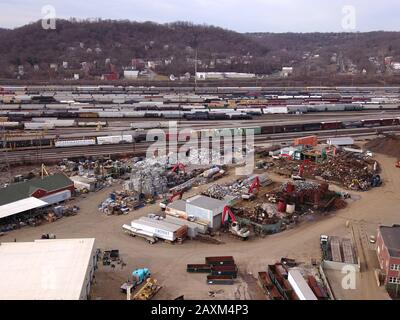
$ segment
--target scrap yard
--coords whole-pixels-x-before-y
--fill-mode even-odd
[[[398,225],[398,192],[400,185],[400,140],[397,134],[400,128],[400,92],[398,88],[236,88],[198,88],[194,90],[136,87],[30,86],[24,87],[3,87],[0,96],[0,122],[2,145],[0,152],[1,185],[0,200],[0,241],[11,244],[59,241],[66,249],[70,248],[61,239],[92,239],[86,251],[95,267],[86,290],[80,298],[122,300],[202,299],[213,300],[292,300],[385,299],[394,298],[393,287],[400,279],[384,270],[377,247],[381,227]],[[341,287],[342,269],[351,266],[356,272],[357,287],[349,291]]]

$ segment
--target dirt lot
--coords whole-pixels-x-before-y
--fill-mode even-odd
[[[119,293],[119,287],[128,277],[132,270],[141,267],[148,267],[154,276],[163,287],[155,299],[173,299],[184,294],[185,299],[265,299],[256,283],[257,272],[266,269],[267,264],[274,263],[282,257],[290,257],[306,262],[320,257],[319,236],[325,234],[351,237],[351,228],[346,228],[346,220],[350,222],[360,243],[359,251],[364,271],[361,275],[358,290],[350,295],[334,292],[343,299],[386,299],[387,295],[381,287],[378,291],[373,275],[373,268],[377,265],[373,249],[368,242],[369,235],[376,234],[376,229],[379,224],[391,225],[399,222],[397,207],[400,199],[400,170],[394,167],[395,159],[377,154],[376,159],[382,164],[384,183],[383,187],[359,194],[360,200],[354,202],[345,209],[318,221],[305,222],[294,229],[262,239],[250,239],[247,243],[223,235],[224,244],[220,245],[207,244],[196,241],[187,241],[181,245],[161,243],[150,245],[142,239],[131,238],[123,232],[121,226],[134,218],[159,211],[158,204],[150,206],[123,216],[106,216],[97,210],[97,206],[113,189],[106,189],[78,201],[81,211],[77,216],[64,218],[51,224],[44,225],[34,228],[28,227],[9,233],[1,238],[1,242],[14,241],[31,241],[39,238],[42,233],[54,233],[59,238],[95,237],[99,249],[119,249],[127,266],[122,269],[118,264],[114,270],[108,267],[99,266],[92,292],[92,299],[125,299],[124,295]],[[186,263],[203,263],[205,255],[233,255],[241,272],[237,284],[230,286],[210,286],[205,283],[205,275],[190,274],[186,272]],[[217,291],[215,298],[209,297],[209,291]],[[203,187],[191,190],[192,194],[200,191]],[[233,177],[225,177],[226,182]]]

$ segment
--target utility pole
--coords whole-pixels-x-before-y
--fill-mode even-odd
[[[0,167],[1,168],[0,172],[1,171],[7,170],[7,172],[9,176],[9,182],[11,182],[11,177],[12,179],[11,173],[10,166],[8,158],[7,140],[5,127],[3,124],[2,128],[3,138],[3,151],[4,161],[3,166]]]
[[[197,45],[196,43],[195,58],[195,75],[194,73],[195,81],[195,94],[197,91],[197,70],[198,56],[198,52]]]

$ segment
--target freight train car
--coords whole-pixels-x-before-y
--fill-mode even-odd
[[[78,140],[80,139],[74,140],[58,140],[54,142],[55,147],[70,147],[83,146],[87,146],[96,145],[96,139],[94,138],[90,138],[92,139],[84,139]]]
[[[376,127],[381,125],[381,120],[379,119],[371,119],[373,120],[367,119],[369,120],[363,120],[361,121],[362,125],[362,127]]]
[[[303,126],[303,130],[306,131],[315,131],[322,130],[322,125],[319,121],[319,123],[312,123],[304,124]]]
[[[283,126],[281,125],[275,125],[273,126],[262,126],[261,129],[261,134],[271,134],[282,133],[283,131]]]
[[[348,129],[357,128],[361,128],[362,126],[362,122],[360,121],[346,121],[344,122],[343,123],[343,128]]]
[[[400,124],[399,119],[400,118],[383,118],[385,119],[380,119],[381,125],[382,126],[393,126],[398,125]]]
[[[299,132],[303,131],[303,125],[301,124],[294,124],[290,125],[285,125],[283,126],[283,130],[285,133],[288,132]]]
[[[9,140],[6,142],[6,146],[7,150],[13,150],[26,149],[28,150],[34,148],[46,148],[50,147],[54,144],[53,143],[52,139],[42,139],[32,138],[30,139],[26,138],[22,140]],[[2,147],[4,147],[3,144]]]
[[[321,122],[322,130],[335,130],[342,129],[343,127],[343,125],[341,121],[335,121],[331,122]]]
[[[113,144],[130,143],[134,142],[133,141],[132,135],[119,135],[115,136],[109,136],[97,137],[97,143],[98,145]]]

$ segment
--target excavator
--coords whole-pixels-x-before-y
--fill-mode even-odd
[[[300,164],[299,169],[298,175],[292,175],[292,179],[295,180],[305,180],[304,177],[304,173],[307,166],[307,168],[311,173],[314,169],[315,171],[315,164],[314,166],[310,160],[304,160],[302,164]]]
[[[225,206],[223,210],[222,217],[222,224],[224,227],[225,223],[225,218],[227,213],[231,219],[231,223],[229,227],[229,232],[233,235],[244,241],[248,239],[250,232],[247,228],[240,228],[239,224],[236,220],[235,216],[229,206]]]
[[[260,191],[260,181],[259,177],[256,177],[254,180],[247,193],[242,195],[242,199],[247,200],[252,200],[254,199],[256,194]]]
[[[165,210],[168,204],[172,203],[176,197],[179,197],[180,201],[182,199],[184,192],[185,191],[177,191],[167,198],[160,202],[160,208],[163,210]]]

